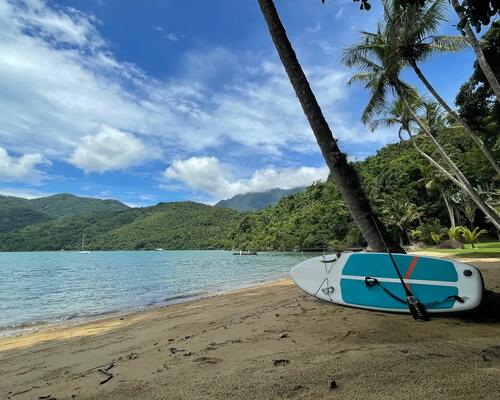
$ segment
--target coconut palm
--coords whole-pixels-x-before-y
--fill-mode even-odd
[[[463,238],[465,242],[471,244],[472,248],[475,248],[474,244],[479,238],[481,236],[486,233],[488,231],[484,229],[480,229],[479,227],[474,228],[472,231],[466,227],[462,227],[461,231],[462,235]]]
[[[409,229],[415,220],[420,220],[422,213],[414,203],[402,198],[387,198],[384,210],[385,217],[384,222],[390,226],[397,226],[400,230],[407,238],[409,243],[411,243]]]
[[[370,121],[385,108],[390,94],[404,103],[409,114],[419,127],[422,133],[431,141],[451,172],[450,180],[467,193],[484,213],[490,218],[496,227],[500,229],[500,215],[483,201],[465,176],[436,139],[425,123],[417,114],[411,104],[417,96],[416,91],[400,79],[400,73],[405,63],[400,57],[398,48],[394,45],[394,41],[388,38],[392,31],[383,30],[383,26],[379,24],[377,34],[363,32],[363,40],[345,50],[343,61],[348,67],[358,67],[360,72],[354,75],[348,83],[352,84],[357,82],[364,83],[365,87],[371,91],[371,97],[362,114],[362,121],[366,123]],[[421,153],[425,158],[434,164],[435,160]],[[450,174],[444,169],[436,165],[441,171]]]
[[[418,65],[434,54],[459,51],[467,45],[467,41],[461,36],[445,36],[435,35],[441,23],[446,20],[446,0],[433,0],[429,6],[422,7],[415,3],[402,7],[397,1],[384,0],[385,22],[387,27],[388,37],[404,62],[411,67],[427,89],[456,122],[463,126],[466,132],[483,153],[498,175],[500,175],[500,167],[495,158],[480,138],[470,127],[444,100],[428,80]]]
[[[463,11],[463,7],[459,4],[458,0],[451,0],[452,5],[461,22],[457,25],[461,26],[464,20],[462,29],[468,42],[473,49],[478,63],[495,95],[498,102],[500,103],[500,84],[497,78],[489,64],[484,54],[481,44],[470,27],[469,22]]]
[[[443,174],[438,171],[426,169],[422,171],[425,178],[420,179],[419,183],[423,183],[428,193],[437,192],[439,193],[445,204],[448,214],[450,220],[450,224],[451,228],[456,228],[455,213],[454,208],[450,200],[450,196],[447,179]]]
[[[324,158],[330,170],[330,174],[337,186],[355,223],[371,248],[375,251],[385,251],[384,240],[391,249],[397,252],[405,252],[387,233],[381,224],[378,224],[367,197],[362,188],[356,171],[349,163],[345,154],[341,152],[311,88],[284,29],[275,6],[273,0],[258,0],[263,15],[268,27],[272,39],[282,63],[286,71],[307,119],[315,136]],[[382,229],[379,235],[378,225]]]

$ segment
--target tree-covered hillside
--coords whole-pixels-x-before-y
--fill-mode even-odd
[[[178,203],[163,203],[143,210],[141,215],[132,222],[108,231],[91,239],[89,243],[89,249],[152,249],[156,248],[171,249],[219,249],[228,245],[227,240],[229,233],[241,216],[237,211],[190,202],[180,202]]]
[[[240,214],[234,211],[190,202],[182,203],[163,203],[153,207],[141,208],[131,208],[124,211],[98,212],[70,217],[64,217],[46,222],[31,225],[0,234],[0,251],[69,250],[80,249],[82,234],[86,236],[87,248],[93,250],[130,250],[162,248],[169,249],[200,249],[223,248],[227,243],[227,239],[236,222],[240,218]]]
[[[459,191],[436,174],[410,143],[406,141],[386,146],[375,155],[355,164],[366,192],[376,213],[391,231],[394,237],[404,243],[408,243],[409,235],[414,235],[411,240],[432,243],[431,232],[446,236],[445,229],[450,227],[450,221],[443,194],[449,199],[457,224],[471,227],[478,226],[489,229],[490,235],[496,235],[495,231],[480,212],[464,199],[456,203],[448,198]],[[233,246],[237,248],[293,250],[320,248],[339,248],[365,244],[334,184],[330,181],[312,185],[306,191],[282,199],[276,206],[244,216],[232,234]],[[469,138],[457,128],[443,129],[438,135],[440,142],[453,151],[454,155],[475,186],[490,182],[494,173],[482,155],[472,144]],[[432,154],[432,146],[418,138],[421,147]],[[472,223],[466,216],[472,211]]]
[[[105,200],[80,197],[68,194],[58,194],[52,196],[33,199],[28,199],[9,196],[0,196],[0,233],[6,233],[16,231],[32,225],[55,220],[62,217],[78,218],[83,215],[95,213],[110,213],[130,209],[124,204],[115,200]],[[28,241],[32,244],[39,239],[30,237]],[[23,249],[21,243],[26,243],[22,240],[15,248]],[[0,248],[9,248],[10,245],[0,244]],[[67,233],[61,231],[62,236]]]
[[[129,207],[122,203],[116,200],[106,200],[76,196],[69,194],[58,194],[52,196],[33,199],[28,202],[29,206],[36,210],[54,218],[69,216],[73,216],[77,214],[86,214],[96,212],[109,212],[127,210]]]

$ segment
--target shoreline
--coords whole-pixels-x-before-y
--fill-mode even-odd
[[[39,333],[41,334],[55,330],[63,330],[93,323],[131,316],[146,313],[152,311],[165,309],[174,305],[196,301],[227,294],[236,293],[240,291],[264,286],[273,285],[282,281],[291,280],[288,274],[287,277],[279,278],[258,282],[252,282],[246,285],[232,289],[182,296],[184,295],[176,296],[171,299],[158,301],[153,304],[142,305],[113,311],[106,312],[96,315],[85,315],[72,318],[43,322],[36,321],[23,323],[12,327],[0,327],[0,352],[2,349],[2,341],[27,335]],[[427,251],[409,252],[408,254],[447,259],[470,264],[479,263],[496,264],[500,265],[500,258],[460,258],[459,255]]]
[[[487,309],[468,316],[452,315],[432,317],[431,322],[417,323],[407,314],[391,314],[331,305],[305,294],[287,278],[210,297],[64,328],[59,328],[0,340],[0,397],[9,400],[30,400],[38,398],[99,400],[140,398],[145,400],[170,399],[174,400],[223,399],[247,400],[360,398],[379,399],[396,398],[404,400],[493,398],[491,393],[500,393],[500,262],[473,262],[482,271],[487,288],[493,296]]]
[[[75,318],[73,322],[65,321],[59,324],[55,323],[40,324],[31,330],[13,331],[12,335],[0,336],[0,352],[4,350],[32,345],[43,341],[96,334],[108,330],[146,319],[153,316],[158,313],[168,312],[172,307],[200,301],[220,296],[236,294],[255,289],[283,285],[292,285],[293,283],[290,277],[285,277],[246,286],[216,293],[208,293],[191,297],[186,297],[163,304],[155,306],[145,306],[135,310],[126,310],[102,314],[93,318],[92,317],[81,320]]]

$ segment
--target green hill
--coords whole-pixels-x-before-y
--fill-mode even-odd
[[[274,206],[244,216],[236,228],[231,234],[232,246],[236,248],[289,250],[350,247],[365,244],[333,182],[316,183],[301,193],[297,193],[282,199]],[[408,141],[385,146],[374,155],[354,164],[359,173],[364,188],[376,213],[388,227],[395,239],[407,242],[406,232],[402,231],[397,224],[408,219],[408,205],[414,205],[419,214],[408,225],[407,230],[415,229],[421,233],[419,239],[431,244],[430,232],[442,232],[451,225],[443,198],[439,190],[428,190],[425,185],[428,181],[430,173],[435,174]],[[441,133],[438,140],[455,149],[454,156],[474,185],[489,182],[494,174],[489,166],[464,134],[456,130]],[[496,233],[490,224],[486,222],[482,213],[477,211],[475,221],[475,225],[489,229],[492,236]],[[464,212],[460,210],[461,205],[454,204],[457,224],[468,225]],[[459,190],[444,180],[442,189],[452,193]],[[432,154],[433,146],[422,142],[421,147]]]
[[[74,216],[98,212],[114,212],[129,209],[126,205],[115,200],[105,200],[90,198],[80,197],[68,194],[58,194],[52,196],[33,199],[28,199],[9,196],[0,196],[0,232],[7,232],[16,230],[29,225],[56,219],[61,217]]]
[[[13,207],[0,208],[0,233],[12,231],[22,228],[26,226],[50,220],[51,218],[47,215],[29,207],[21,206],[11,206]]]
[[[105,212],[122,211],[130,208],[117,200],[106,200],[91,198],[81,197],[69,194],[56,194],[56,195],[29,200],[28,203],[30,207],[51,217],[56,218],[67,216],[73,216],[77,214],[84,214],[96,212]]]
[[[181,202],[177,203],[162,203],[156,206],[144,209],[142,214],[132,222],[108,231],[92,239],[89,243],[89,248],[94,249],[152,249],[156,248],[173,249],[210,249],[223,248],[227,243],[229,233],[240,219],[240,214],[236,211],[190,202]]]
[[[304,191],[306,187],[298,187],[300,188],[286,189],[277,188],[264,192],[254,192],[237,195],[229,199],[220,201],[214,206],[218,207],[227,208],[242,212],[257,211],[275,204],[284,197],[288,196],[295,193]]]
[[[83,233],[86,237],[87,248],[92,250],[151,249],[161,247],[167,249],[202,249],[223,248],[227,243],[227,238],[241,215],[235,211],[189,202],[182,203],[162,203],[157,206],[137,209],[130,208],[124,211],[98,212],[70,217],[64,217],[46,222],[29,225],[17,230],[0,234],[0,251],[69,250],[79,249]]]

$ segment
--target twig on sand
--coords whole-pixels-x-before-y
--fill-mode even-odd
[[[116,365],[114,364],[116,363],[112,362],[105,367],[99,368],[96,370],[106,376],[100,383],[101,385],[107,382],[114,377],[113,373],[112,373],[108,371]]]

